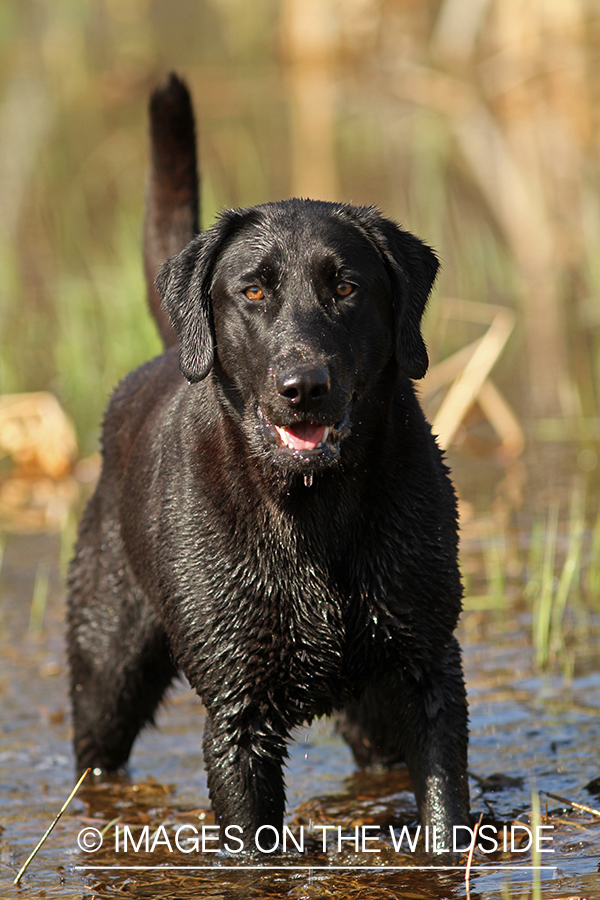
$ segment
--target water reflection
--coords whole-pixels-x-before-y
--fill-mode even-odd
[[[358,897],[370,900],[401,895],[422,898],[464,895],[464,872],[407,871],[396,867],[432,864],[418,849],[395,852],[388,826],[402,824],[414,833],[418,819],[406,771],[357,773],[349,751],[327,720],[296,732],[287,772],[289,829],[307,834],[304,853],[272,859],[272,863],[305,866],[297,870],[264,872],[226,869],[232,863],[208,853],[183,856],[158,843],[153,854],[134,854],[136,864],[217,866],[219,871],[113,871],[125,858],[114,850],[114,827],[127,825],[138,842],[146,825],[150,838],[163,825],[168,836],[184,823],[199,828],[213,824],[201,760],[202,706],[184,682],[177,685],[161,713],[158,728],[146,731],[137,742],[131,762],[131,778],[106,785],[86,784],[28,870],[21,889],[11,887],[12,878],[62,804],[74,784],[63,640],[63,596],[59,581],[60,539],[38,535],[7,538],[1,578],[0,691],[2,698],[0,758],[0,818],[2,822],[0,876],[3,897],[24,896],[23,890],[64,898],[107,897],[124,890],[137,897]],[[535,674],[527,615],[518,619],[467,611],[461,627],[471,714],[470,770],[473,811],[488,823],[531,825],[531,790],[539,791],[543,826],[551,826],[553,852],[541,861],[554,867],[544,873],[543,892],[549,896],[599,893],[598,859],[600,848],[600,821],[548,796],[548,792],[594,807],[600,802],[585,786],[600,773],[600,680],[597,636],[590,635],[569,682],[560,674]],[[473,866],[500,865],[499,869],[472,868],[472,896],[500,897],[507,882],[520,892],[531,885],[531,872],[510,871],[509,866],[531,864],[530,851],[503,858],[475,851]],[[40,565],[45,567],[49,583],[39,634],[31,629],[31,601]],[[104,849],[92,856],[77,849],[77,836],[84,827],[106,828]],[[334,830],[323,853],[320,832],[310,834],[311,822],[340,826],[345,839],[339,853]],[[349,842],[357,827],[372,835],[382,832],[373,855]],[[323,871],[322,866],[381,866],[385,871],[355,869]],[[108,868],[83,872],[75,867],[91,864]]]

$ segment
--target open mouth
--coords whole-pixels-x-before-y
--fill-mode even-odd
[[[303,451],[304,450],[315,450],[325,445],[328,438],[333,430],[333,426],[328,426],[320,425],[308,422],[301,422],[296,424],[288,426],[273,426],[278,436],[282,446],[285,446],[293,450]]]
[[[346,410],[340,422],[336,424],[326,424],[303,420],[288,424],[277,425],[271,422],[259,406],[258,415],[264,436],[270,444],[280,452],[291,455],[299,459],[303,458],[307,459],[322,456],[337,456],[339,448],[339,442],[350,432],[349,415],[349,410]]]

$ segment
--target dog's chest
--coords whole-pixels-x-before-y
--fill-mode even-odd
[[[184,526],[173,506],[172,528],[177,534],[175,556],[166,561],[165,579],[171,586],[161,601],[175,658],[207,705],[228,698],[231,704],[274,705],[288,712],[291,724],[342,705],[347,696],[383,665],[391,650],[397,653],[404,637],[385,609],[392,569],[398,564],[396,541],[382,539],[371,517],[365,519],[347,498],[343,504],[335,494],[322,496],[308,487],[312,508],[298,504],[287,509],[251,500],[217,504],[212,497],[197,505]]]
[[[278,523],[278,527],[259,532],[244,544],[238,545],[240,577],[222,584],[222,590],[229,595],[227,607],[239,610],[240,629],[252,650],[253,681],[292,695],[290,699],[300,707],[332,702],[342,689],[343,669],[346,640],[344,614],[347,603],[347,588],[340,576],[338,561],[292,528]]]
[[[243,697],[243,703],[269,703],[286,710],[293,721],[330,711],[342,701],[348,689],[345,665],[347,639],[345,619],[350,589],[343,561],[332,546],[299,529],[292,519],[265,515],[249,524],[247,519],[226,530],[206,526],[194,552],[194,565],[183,559],[175,562],[174,571],[179,574],[172,596],[179,595],[177,603],[170,604],[169,629],[178,662],[205,699],[228,696],[232,702]]]

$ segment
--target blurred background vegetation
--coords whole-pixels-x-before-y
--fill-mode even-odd
[[[448,356],[481,335],[481,322],[452,313],[444,297],[510,308],[517,324],[494,367],[494,380],[525,433],[528,448],[552,442],[569,470],[597,474],[600,343],[600,0],[251,0],[4,0],[0,6],[0,394],[45,390],[53,392],[75,423],[82,455],[96,449],[101,415],[113,385],[131,368],[161,348],[145,306],[140,244],[147,151],[146,98],[171,68],[185,76],[192,90],[199,124],[203,226],[209,226],[221,207],[240,206],[296,195],[374,204],[435,247],[444,264],[425,327],[434,362]],[[450,443],[468,458],[467,416]],[[459,488],[479,464],[457,461]],[[490,454],[499,469],[507,461]]]
[[[593,745],[597,716],[597,673],[600,669],[600,381],[600,0],[0,0],[0,665],[0,687],[9,744],[6,782],[24,783],[35,807],[40,793],[30,779],[30,748],[47,739],[54,759],[42,776],[64,782],[66,728],[51,733],[64,717],[62,691],[43,680],[63,670],[63,584],[81,506],[99,472],[98,429],[110,392],[123,375],[162,348],[146,306],[141,240],[147,162],[147,105],[150,92],[173,69],[187,79],[196,107],[202,180],[202,226],[209,227],[222,207],[243,206],[297,195],[375,205],[436,248],[443,265],[424,325],[433,367],[420,390],[437,434],[443,435],[461,502],[461,563],[466,593],[461,635],[467,643],[483,638],[474,702],[498,709],[479,730],[479,759],[491,751],[494,729],[508,733],[498,764],[525,775],[545,731],[520,730],[524,712],[536,728],[543,709],[554,735],[542,773],[563,773],[570,791],[581,769],[569,728],[581,728],[581,746]],[[567,678],[594,671],[579,692],[564,700],[522,674],[530,667],[562,671]],[[21,823],[44,829],[38,810],[10,790]],[[577,830],[571,847],[593,847],[595,839]],[[510,636],[510,653],[502,649],[498,627]]]

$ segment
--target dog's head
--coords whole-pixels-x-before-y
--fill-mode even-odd
[[[371,208],[304,200],[289,200],[243,210],[225,211],[214,227],[195,238],[182,253],[166,261],[157,280],[163,302],[180,337],[180,367],[189,382],[200,382],[213,368],[226,397],[239,414],[256,452],[270,451],[274,462],[287,469],[308,472],[337,461],[340,442],[350,430],[355,406],[367,396],[391,358],[410,378],[421,378],[429,362],[420,329],[421,318],[439,265],[431,249]]]

